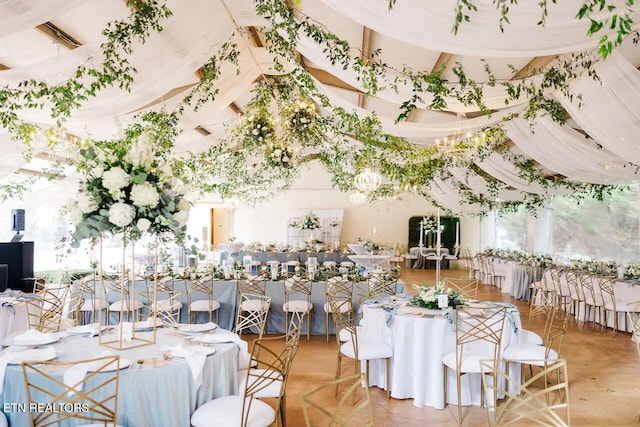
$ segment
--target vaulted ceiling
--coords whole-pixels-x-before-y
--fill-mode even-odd
[[[541,11],[537,3],[512,5],[508,23],[501,32],[499,10],[488,0],[473,1],[478,7],[454,34],[455,1],[397,0],[390,11],[388,0],[292,0],[298,19],[310,18],[344,40],[365,58],[376,56],[385,61],[390,79],[404,69],[435,71],[444,68],[443,76],[452,82],[458,80],[452,69],[459,63],[469,78],[479,82],[487,81],[487,66],[497,81],[536,79],[540,72],[575,53],[597,48],[599,36],[588,37],[589,21],[574,18],[582,1],[566,0],[550,5],[546,26],[537,25]],[[171,0],[166,3],[174,15],[163,22],[163,31],[151,35],[146,43],[134,47],[130,62],[138,69],[130,92],[110,87],[85,102],[66,122],[64,138],[110,138],[139,111],[174,108],[187,90],[199,82],[202,65],[232,34],[241,52],[238,74],[227,64],[215,85],[220,91],[216,99],[197,111],[184,112],[180,125],[182,132],[176,144],[177,153],[204,150],[225,134],[225,129],[242,115],[255,83],[266,75],[277,74],[261,28],[269,24],[255,12],[253,0]],[[573,117],[563,126],[544,117],[532,123],[518,118],[505,125],[515,153],[529,156],[551,175],[558,174],[577,180],[598,183],[636,182],[635,165],[640,165],[640,109],[633,108],[640,98],[633,99],[633,90],[640,90],[640,51],[629,36],[599,68],[600,82],[586,76],[576,77],[575,90],[585,95],[580,106],[558,93],[554,95]],[[52,82],[63,81],[81,64],[93,65],[101,60],[100,46],[107,23],[130,15],[125,1],[39,0],[0,0],[0,85],[14,86],[27,78]],[[297,44],[298,61],[310,72],[333,104],[365,113],[376,112],[386,131],[423,147],[498,124],[507,116],[524,110],[527,98],[505,105],[505,88],[485,86],[485,105],[493,112],[488,116],[476,107],[451,100],[439,112],[427,108],[428,99],[397,124],[401,104],[411,96],[410,87],[386,88],[371,96],[355,72],[331,63],[315,42],[302,36]],[[0,132],[3,154],[0,159],[0,178],[38,175],[58,154],[39,141],[32,162],[22,160],[23,147],[10,139],[7,132]],[[430,188],[434,198],[447,207],[465,210],[451,186],[460,181],[477,193],[487,192],[483,177],[452,169],[453,181],[438,182]],[[517,200],[519,191],[543,191],[524,181],[498,156],[485,159],[477,165],[486,173],[510,185],[499,197]],[[63,186],[75,181],[71,167],[60,182],[38,184],[47,194],[66,193]],[[46,109],[20,111],[21,117],[49,126],[55,123]],[[637,11],[630,10],[630,14],[639,23]],[[586,134],[596,143],[585,142]]]

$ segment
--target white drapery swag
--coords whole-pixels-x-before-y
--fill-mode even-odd
[[[504,127],[512,141],[526,154],[546,167],[571,179],[587,182],[605,184],[626,183],[639,179],[634,166],[604,149],[597,148],[593,140],[587,140],[585,136],[568,126],[560,125],[547,116],[536,118],[533,128],[529,122],[522,119],[515,119],[505,123]]]
[[[388,2],[380,0],[321,0],[325,4],[354,21],[390,37],[421,47],[441,52],[482,57],[517,57],[540,56],[592,49],[603,35],[613,33],[606,28],[590,37],[586,37],[591,22],[587,19],[580,20],[575,17],[584,2],[580,0],[563,0],[556,3],[548,2],[548,18],[545,26],[537,25],[542,13],[537,1],[525,1],[509,6],[509,23],[504,23],[504,33],[500,31],[499,24],[500,13],[494,1],[485,0],[473,1],[479,10],[468,12],[470,22],[461,23],[457,35],[452,32],[455,16],[455,4],[451,1],[404,0],[396,2],[392,10],[388,11]],[[593,13],[593,19],[604,20],[608,15],[607,10]],[[630,14],[635,23],[639,21],[638,4]],[[624,0],[613,0],[620,10],[626,10]]]
[[[557,91],[554,95],[573,118],[589,135],[610,152],[635,164],[640,165],[640,72],[620,54],[614,51],[608,58],[595,66],[600,82],[587,75],[575,80],[570,84],[570,88],[573,93],[582,95],[582,106],[576,98],[573,102]]]
[[[471,169],[451,167],[447,171],[462,184],[470,188],[475,193],[482,194],[488,197],[492,194],[487,183],[486,179],[479,175]],[[523,193],[519,191],[503,189],[497,192],[496,197],[503,201],[520,201],[524,199]]]
[[[479,213],[488,210],[482,206],[469,204],[462,199],[457,189],[451,181],[445,181],[439,178],[435,178],[430,183],[429,195],[441,206],[454,212],[465,213]]]
[[[551,195],[569,194],[572,191],[565,189],[545,188],[540,184],[536,182],[532,183],[520,177],[516,166],[505,160],[499,153],[494,153],[480,161],[475,162],[479,167],[494,177],[500,180],[510,186],[522,191],[538,194]]]

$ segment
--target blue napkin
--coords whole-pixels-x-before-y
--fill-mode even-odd
[[[8,309],[14,316],[16,312],[14,305],[12,303],[8,302],[3,302],[1,306],[4,308]]]

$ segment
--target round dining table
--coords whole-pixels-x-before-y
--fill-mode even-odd
[[[98,338],[76,335],[63,337],[52,345],[57,355],[56,360],[66,361],[87,359],[107,354],[117,354],[121,356],[117,409],[117,424],[126,427],[170,427],[190,425],[190,416],[196,408],[215,398],[238,393],[238,370],[241,351],[237,342],[216,343],[208,352],[214,352],[207,356],[202,367],[200,384],[196,383],[189,364],[183,360],[168,359],[164,355],[168,349],[185,344],[185,336],[172,329],[157,329],[157,343],[120,351],[99,345]],[[29,413],[21,410],[27,400],[21,364],[10,364],[6,367],[3,390],[0,396],[0,405],[11,427],[27,427],[31,425]],[[62,427],[70,427],[84,424],[79,420],[70,420],[58,425]],[[150,339],[152,332],[143,332],[136,334]]]

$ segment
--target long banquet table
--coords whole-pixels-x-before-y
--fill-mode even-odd
[[[190,416],[197,407],[212,399],[237,393],[239,346],[234,343],[215,344],[215,353],[206,357],[202,373],[202,384],[197,388],[187,363],[178,361],[164,361],[161,353],[165,347],[177,346],[184,342],[184,337],[171,330],[159,329],[157,344],[120,351],[100,346],[97,337],[91,338],[76,336],[65,337],[53,345],[57,354],[57,361],[80,360],[99,356],[107,351],[127,359],[133,363],[133,368],[125,368],[120,371],[118,402],[118,424],[124,427],[137,427],[146,426],[163,427],[186,426],[190,425]],[[0,403],[5,410],[13,405],[27,402],[21,365],[7,365],[3,392],[0,396]],[[5,412],[11,427],[30,427],[29,412]],[[158,367],[154,367],[149,363],[138,365],[137,360],[145,360],[156,359]],[[62,427],[73,426],[83,424],[70,421],[60,425]],[[152,333],[136,333],[143,337]]]
[[[219,324],[222,328],[232,330],[236,321],[237,299],[237,280],[213,280],[214,297],[221,305],[219,316]],[[286,325],[283,307],[285,299],[283,281],[266,281],[266,295],[272,298],[267,324],[267,333],[274,334],[282,334],[286,332]],[[326,281],[313,281],[312,287],[311,301],[313,305],[312,316],[311,333],[315,335],[325,335],[325,318],[324,305],[326,301]],[[175,291],[181,292],[182,304],[181,319],[182,323],[188,323],[187,314],[187,308],[186,287],[189,283],[182,280],[175,280]],[[366,288],[367,281],[354,283],[353,301],[354,307],[357,311],[359,304],[360,296]],[[196,321],[200,323],[208,321],[208,313],[200,313]],[[405,283],[398,281],[396,293],[405,293]],[[112,291],[109,295],[109,300],[113,303],[120,295]],[[193,299],[204,299],[206,295],[195,293]],[[304,321],[302,334],[306,333],[307,321]],[[137,284],[136,289],[144,290],[144,284]],[[330,322],[329,333],[333,334],[333,322]],[[112,322],[117,321],[113,312],[110,317]],[[158,299],[166,298],[166,295],[159,295]]]
[[[399,308],[390,320],[388,312],[380,308],[370,308],[365,303],[363,311],[363,334],[373,339],[384,340],[392,345],[393,355],[391,362],[391,396],[400,399],[412,398],[415,407],[429,406],[439,409],[444,408],[443,367],[442,359],[445,354],[455,350],[455,325],[449,320],[418,307]],[[479,374],[469,374],[462,377],[462,405],[480,405],[481,387]],[[512,343],[517,343],[520,329],[520,316],[515,306],[508,306],[508,316],[505,322],[502,344],[503,349]],[[384,361],[375,360],[370,362],[369,382],[371,386],[385,387],[386,382],[386,373]],[[457,400],[455,373],[449,370],[448,379],[447,402],[455,404]],[[514,369],[513,375],[518,375],[518,369]]]

